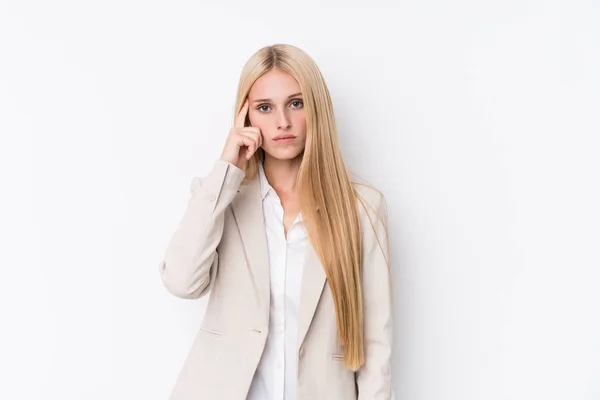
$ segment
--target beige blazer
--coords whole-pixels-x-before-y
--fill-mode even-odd
[[[192,178],[189,198],[183,218],[168,244],[164,258],[160,264],[160,275],[168,291],[181,298],[196,299],[210,292],[206,312],[188,356],[179,374],[170,400],[242,400],[246,398],[265,345],[269,324],[270,285],[268,253],[258,176],[242,185],[243,171],[231,164],[218,159],[207,176]],[[391,370],[392,334],[392,295],[390,275],[384,257],[389,257],[388,242],[384,227],[387,222],[387,211],[383,196],[373,189],[355,182],[355,188],[371,207],[359,207],[363,233],[364,269],[363,273],[365,365],[355,373],[344,366],[342,348],[338,342],[333,298],[322,266],[313,248],[309,246],[302,282],[298,327],[298,400],[394,400]],[[371,216],[382,250],[367,217],[367,212]],[[384,219],[376,218],[375,211]]]

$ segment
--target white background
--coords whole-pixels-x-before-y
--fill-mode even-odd
[[[192,176],[205,174],[220,153],[231,121],[237,80],[245,61],[262,46],[280,42],[293,44],[307,51],[320,66],[332,93],[344,156],[351,168],[380,188],[388,199],[396,296],[394,382],[398,400],[600,400],[600,24],[600,4],[596,1],[458,1],[407,0],[392,8],[324,8],[297,1],[284,8],[264,2],[246,2],[245,7],[207,8],[192,1],[15,1],[0,1],[0,168],[1,172],[0,399],[124,399],[166,400],[202,318],[207,298],[196,301],[176,299],[162,287],[157,268],[170,237],[183,214]]]

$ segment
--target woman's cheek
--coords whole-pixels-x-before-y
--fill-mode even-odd
[[[248,116],[251,126],[261,128],[263,124],[263,122],[260,115],[256,112],[250,112]]]

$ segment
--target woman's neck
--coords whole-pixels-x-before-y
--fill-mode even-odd
[[[272,157],[265,153],[265,158],[263,164],[265,174],[270,185],[274,188],[277,193],[284,193],[289,194],[297,191],[297,175],[302,159],[302,155],[300,155],[294,159],[282,160]]]

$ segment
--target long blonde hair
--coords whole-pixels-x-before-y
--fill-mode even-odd
[[[363,337],[362,244],[359,215],[357,208],[357,196],[339,147],[336,126],[331,98],[323,76],[312,58],[299,48],[285,44],[277,44],[259,49],[245,64],[240,77],[234,116],[239,112],[253,84],[264,74],[274,69],[286,72],[297,80],[302,92],[307,124],[306,143],[298,177],[302,216],[307,226],[309,239],[321,261],[333,296],[336,316],[338,339],[343,346],[345,365],[356,372],[365,362]],[[260,148],[248,162],[246,168],[246,180],[254,178],[258,171],[258,164],[264,160],[264,151]]]

